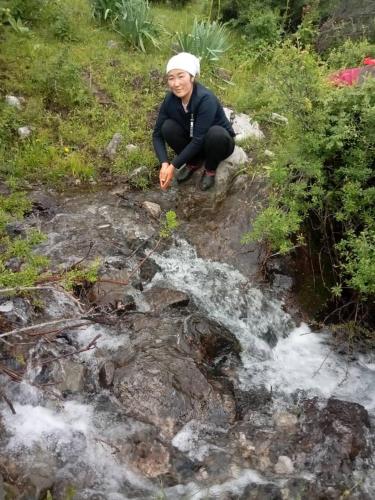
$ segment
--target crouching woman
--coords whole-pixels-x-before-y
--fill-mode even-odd
[[[161,105],[153,134],[153,143],[156,154],[161,164],[160,175],[160,185],[162,190],[167,190],[173,180],[176,171],[185,166],[176,176],[178,182],[182,182],[190,178],[197,169],[204,165],[204,170],[200,183],[201,190],[206,190],[214,186],[216,170],[220,162],[232,154],[235,144],[234,139],[235,133],[218,99],[212,92],[196,81],[200,71],[199,60],[193,55],[189,53],[179,53],[169,60],[166,68],[167,80],[169,91]],[[175,157],[169,163],[166,145],[167,143],[175,153]]]

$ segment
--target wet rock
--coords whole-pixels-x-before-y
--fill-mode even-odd
[[[142,206],[153,218],[158,219],[160,218],[161,212],[161,206],[156,203],[155,203],[148,201],[144,201],[142,204]]]
[[[226,196],[229,189],[234,176],[239,167],[245,164],[249,161],[247,156],[243,149],[238,146],[236,146],[232,155],[220,163],[218,167],[215,179],[215,200],[219,201],[223,200]]]
[[[127,454],[127,460],[129,460],[147,477],[154,478],[168,473],[170,469],[170,454],[168,449],[161,443],[155,440],[151,441],[141,441],[135,442]]]
[[[262,484],[256,483],[252,483],[245,488],[242,494],[239,498],[239,500],[285,500],[278,486],[272,483]]]
[[[234,392],[236,401],[237,419],[244,419],[251,418],[252,413],[255,411],[262,411],[272,400],[272,396],[271,392],[264,387],[255,387],[250,390],[244,391],[237,389]]]
[[[112,160],[116,157],[117,151],[117,150],[123,139],[123,137],[121,133],[115,133],[106,148],[104,153],[106,157]]]
[[[60,365],[62,369],[60,375],[62,382],[56,386],[63,392],[78,393],[82,390],[84,383],[86,370],[84,365],[70,360],[62,360]]]
[[[7,300],[7,301],[4,302],[0,304],[0,313],[9,313],[13,311],[14,309],[14,305],[12,301]]]
[[[273,415],[273,419],[277,428],[284,431],[288,432],[292,432],[296,430],[297,426],[298,420],[297,416],[291,413],[287,412],[277,412]]]
[[[115,366],[113,362],[109,360],[106,360],[102,365],[99,371],[99,379],[100,385],[104,388],[109,388],[112,384],[114,376],[115,368]]]
[[[52,215],[56,213],[57,207],[56,200],[53,196],[41,191],[33,191],[29,196],[29,200],[32,202],[32,210],[40,213]]]
[[[22,108],[21,101],[20,99],[15,96],[11,95],[6,95],[5,100],[5,101],[9,106],[14,107],[20,110]]]
[[[263,139],[265,134],[261,131],[257,122],[252,122],[249,116],[245,114],[239,113],[241,114],[234,113],[230,108],[224,108],[224,111],[228,119],[231,120],[233,129],[236,134],[236,141],[240,141],[246,139],[250,137],[257,139]]]
[[[279,456],[277,463],[275,465],[275,472],[278,474],[285,474],[285,475],[289,474],[289,475],[293,473],[294,471],[294,467],[293,463],[289,457],[285,456]]]
[[[21,139],[24,139],[28,137],[32,134],[32,128],[28,126],[22,126],[24,127],[19,127],[17,130],[18,134]]]
[[[203,361],[210,364],[217,358],[230,353],[238,355],[241,350],[240,344],[236,337],[225,327],[207,318],[198,314],[192,314],[185,322],[185,334],[188,342],[195,347],[198,356],[197,358],[199,362]]]
[[[108,307],[111,309],[116,309],[126,302],[126,297],[131,289],[131,285],[127,284],[129,277],[129,271],[125,270],[114,270],[101,276],[99,281],[96,282],[89,291],[88,296],[89,301],[100,307]]]
[[[159,312],[167,308],[172,307],[174,308],[187,306],[190,300],[189,296],[185,293],[177,290],[164,288],[154,287],[144,293],[144,297],[150,305],[152,311],[157,311]]]
[[[273,276],[272,282],[272,286],[274,287],[276,291],[283,292],[290,291],[293,287],[294,282],[292,277],[278,273]]]
[[[148,282],[152,280],[156,273],[160,271],[161,269],[159,265],[154,261],[150,259],[147,259],[141,267],[140,272],[140,277],[144,282]]]
[[[307,400],[304,405],[304,416],[300,438],[304,451],[311,451],[310,459],[315,466],[315,471],[321,469],[324,474],[332,474],[342,470],[346,471],[351,469],[355,458],[359,456],[366,457],[370,455],[370,447],[367,441],[367,430],[370,426],[368,413],[361,405],[353,403],[330,398],[324,408],[320,410],[318,398]],[[324,453],[314,454],[312,450],[316,450],[316,446],[324,449]]]
[[[17,237],[26,234],[26,230],[24,225],[22,223],[18,222],[11,222],[6,225],[5,230],[9,237]]]

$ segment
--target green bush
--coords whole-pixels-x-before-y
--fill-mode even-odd
[[[203,60],[212,61],[217,61],[229,48],[228,33],[225,26],[216,22],[202,21],[198,22],[195,18],[191,33],[176,33],[177,39],[178,51],[190,52]]]
[[[121,35],[128,44],[145,52],[147,45],[151,44],[155,47],[160,47],[157,38],[161,28],[153,21],[148,0],[122,0],[116,4],[117,11],[116,18],[114,22],[116,31]]]
[[[281,48],[277,49],[272,60],[264,73],[254,85],[252,105],[258,108],[264,118],[270,116],[271,111],[277,111],[288,118],[288,125],[273,125],[273,149],[276,155],[273,161],[265,166],[272,185],[269,207],[259,215],[254,225],[254,232],[247,234],[244,239],[259,239],[267,242],[272,250],[283,253],[302,244],[303,238],[299,235],[309,227],[314,227],[315,239],[320,240],[321,250],[328,260],[335,286],[335,293],[348,287],[360,294],[372,294],[375,289],[374,272],[369,263],[374,256],[375,206],[375,189],[373,185],[373,173],[375,162],[375,79],[369,80],[363,85],[341,88],[332,88],[327,84],[324,66],[318,58],[307,51],[286,44]]]
[[[83,83],[81,77],[81,68],[75,63],[71,61],[68,49],[64,49],[55,57],[47,62],[47,68],[45,61],[39,61],[42,66],[38,75],[35,79],[36,87],[43,96],[44,103],[50,109],[57,111],[69,111],[78,106],[89,102],[91,98],[86,87]]]

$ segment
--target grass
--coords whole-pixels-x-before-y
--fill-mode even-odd
[[[95,23],[88,0],[66,0],[61,11],[55,10],[44,13],[45,19],[30,24],[30,34],[20,35],[7,26],[3,27],[0,66],[3,75],[0,81],[0,95],[13,94],[25,97],[23,110],[14,114],[10,141],[0,149],[0,175],[11,176],[20,182],[45,183],[63,187],[75,182],[77,178],[83,181],[100,177],[101,172],[120,173],[120,159],[112,164],[103,158],[102,152],[114,133],[119,131],[125,137],[119,153],[127,170],[144,165],[155,171],[158,166],[152,150],[151,133],[156,110],[164,95],[165,89],[162,78],[166,61],[172,53],[173,35],[170,31],[190,31],[195,17],[203,18],[201,2],[193,2],[183,9],[173,10],[169,7],[153,4],[154,17],[165,29],[160,38],[161,50],[150,48],[150,52],[145,54],[125,46],[121,37],[106,25]],[[234,47],[232,53],[225,56],[222,64],[232,74],[235,85],[229,85],[217,77],[209,65],[203,68],[202,82],[216,91],[226,105],[240,102],[242,83],[248,77],[243,70],[239,76],[234,68],[238,62],[234,56],[238,47]],[[15,134],[17,127],[26,124],[33,127],[32,137],[21,142]],[[126,159],[125,146],[131,142],[140,147],[141,154]],[[7,112],[4,106],[0,106],[0,115]],[[115,41],[115,47],[108,46],[110,41]],[[65,28],[56,31],[56,24]],[[47,22],[53,16],[54,23]],[[111,104],[102,104],[103,100]]]

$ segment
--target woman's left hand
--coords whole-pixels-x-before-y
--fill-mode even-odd
[[[163,163],[161,167],[159,176],[160,184],[161,189],[164,190],[164,191],[168,189],[174,177],[175,168],[173,164],[165,163]]]

